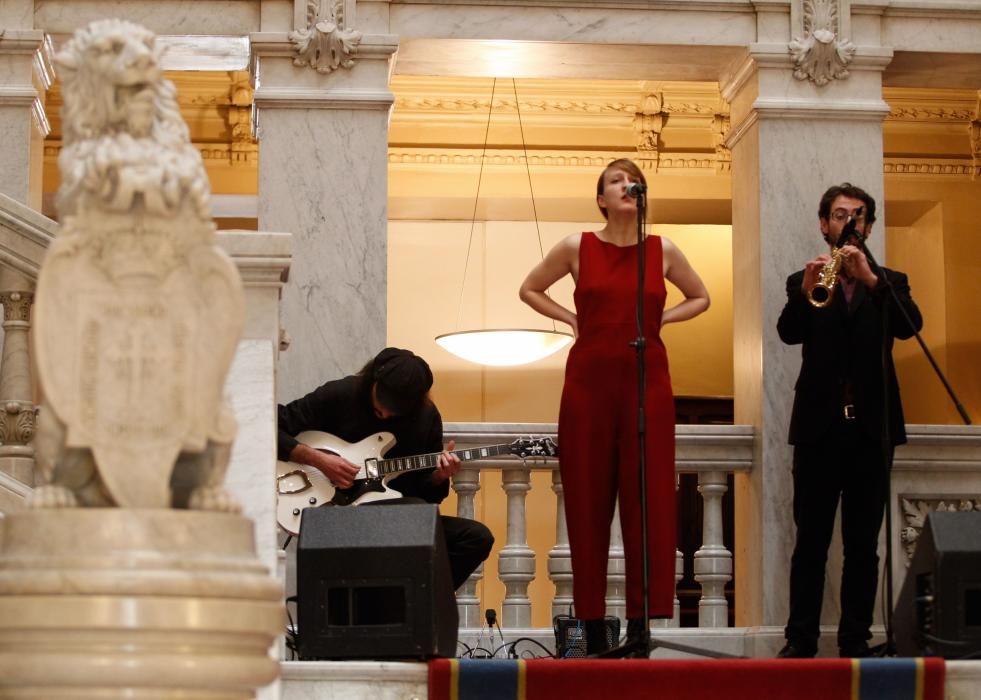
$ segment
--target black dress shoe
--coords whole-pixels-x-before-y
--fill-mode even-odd
[[[783,648],[778,652],[776,658],[781,659],[794,659],[813,658],[816,653],[816,649],[812,647],[807,647],[791,642],[787,642]]]
[[[872,656],[872,652],[867,643],[863,641],[858,643],[851,643],[839,647],[839,658],[866,658]]]

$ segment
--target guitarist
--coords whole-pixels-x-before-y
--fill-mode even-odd
[[[299,442],[293,437],[307,430],[324,431],[353,444],[377,432],[388,431],[396,436],[396,444],[384,457],[390,458],[442,451],[443,426],[441,415],[429,396],[433,375],[427,363],[409,350],[389,347],[384,349],[355,375],[328,382],[303,397],[278,407],[278,459],[311,466],[323,472],[337,488],[350,488],[360,468],[337,455],[326,454]],[[441,515],[454,587],[458,588],[489,555],[494,539],[488,528],[479,522],[463,518]],[[410,471],[392,480],[388,485],[403,494],[404,498],[373,503],[439,503],[449,494],[449,479],[460,470],[460,459],[450,452],[455,446],[452,440],[438,459],[437,468]]]

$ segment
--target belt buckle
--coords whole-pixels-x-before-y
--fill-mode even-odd
[[[855,420],[856,416],[855,408],[854,404],[845,404],[843,407],[843,412],[845,420]]]

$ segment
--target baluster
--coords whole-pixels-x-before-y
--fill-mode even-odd
[[[617,505],[614,512],[610,535],[610,544],[608,556],[606,604],[607,614],[620,618],[621,628],[625,630],[626,610],[626,586],[625,559],[622,532],[619,513],[619,505]]]
[[[34,297],[34,284],[21,274],[8,268],[0,268],[0,301],[4,309],[2,357],[0,361],[0,457],[0,470],[28,485],[34,485],[34,451],[33,442],[37,409],[33,402],[29,338],[31,313]]]
[[[530,469],[522,465],[521,467],[503,470],[503,489],[507,495],[507,541],[499,556],[499,565],[500,577],[505,586],[505,594],[502,623],[506,629],[523,629],[530,628],[531,622],[530,602],[527,593],[529,583],[534,580],[535,564],[535,555],[527,543],[526,495],[530,489]]]
[[[481,564],[456,592],[456,596],[459,618],[459,627],[464,628],[480,628],[483,623],[480,614],[479,599],[476,594],[477,583],[483,578],[483,564]],[[463,468],[453,477],[452,487],[457,495],[457,516],[463,518],[474,519],[475,511],[474,502],[476,492],[480,490],[479,477],[479,468],[467,466]]]
[[[549,577],[555,586],[555,594],[551,608],[552,617],[568,614],[569,608],[572,603],[572,575],[571,554],[569,546],[567,524],[564,505],[564,490],[559,469],[555,468],[552,472],[552,489],[557,499],[556,530],[556,542],[548,555],[548,567]]]
[[[728,612],[724,589],[726,583],[732,579],[732,555],[723,544],[722,498],[727,489],[727,473],[714,471],[712,472],[700,472],[698,476],[698,489],[703,499],[703,543],[694,556],[694,578],[702,586],[702,593],[699,604],[699,627],[728,627]]]

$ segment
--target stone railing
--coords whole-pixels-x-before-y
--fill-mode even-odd
[[[557,459],[524,461],[512,457],[466,463],[454,480],[453,488],[458,498],[458,516],[473,517],[475,495],[480,489],[480,472],[499,468],[502,472],[501,486],[506,495],[506,539],[498,556],[499,577],[505,588],[500,624],[508,630],[530,630],[532,618],[532,604],[528,596],[528,586],[535,579],[536,559],[547,556],[547,572],[557,591],[550,603],[550,616],[566,613],[572,600],[572,572],[564,511],[562,486]],[[681,579],[685,557],[692,558],[696,581],[700,584],[699,626],[715,628],[728,625],[728,605],[724,592],[725,585],[732,579],[733,558],[723,542],[722,498],[727,489],[727,476],[733,472],[750,470],[752,466],[753,432],[750,426],[678,425],[677,429],[676,468],[679,473],[696,473],[703,504],[702,543],[696,552],[676,552],[676,581]],[[551,474],[551,488],[557,500],[554,545],[548,553],[534,552],[528,545],[526,498],[532,487],[533,470],[548,470]],[[446,438],[456,440],[458,449],[482,444],[508,442],[531,435],[537,437],[556,437],[555,424],[494,424],[452,423],[446,425]],[[607,599],[609,612],[622,618],[625,614],[625,579],[622,540],[615,517],[611,540]],[[456,592],[462,631],[480,627],[483,623],[475,586],[484,574],[481,568]],[[678,625],[678,602],[676,598],[674,620],[665,622],[667,626]]]

